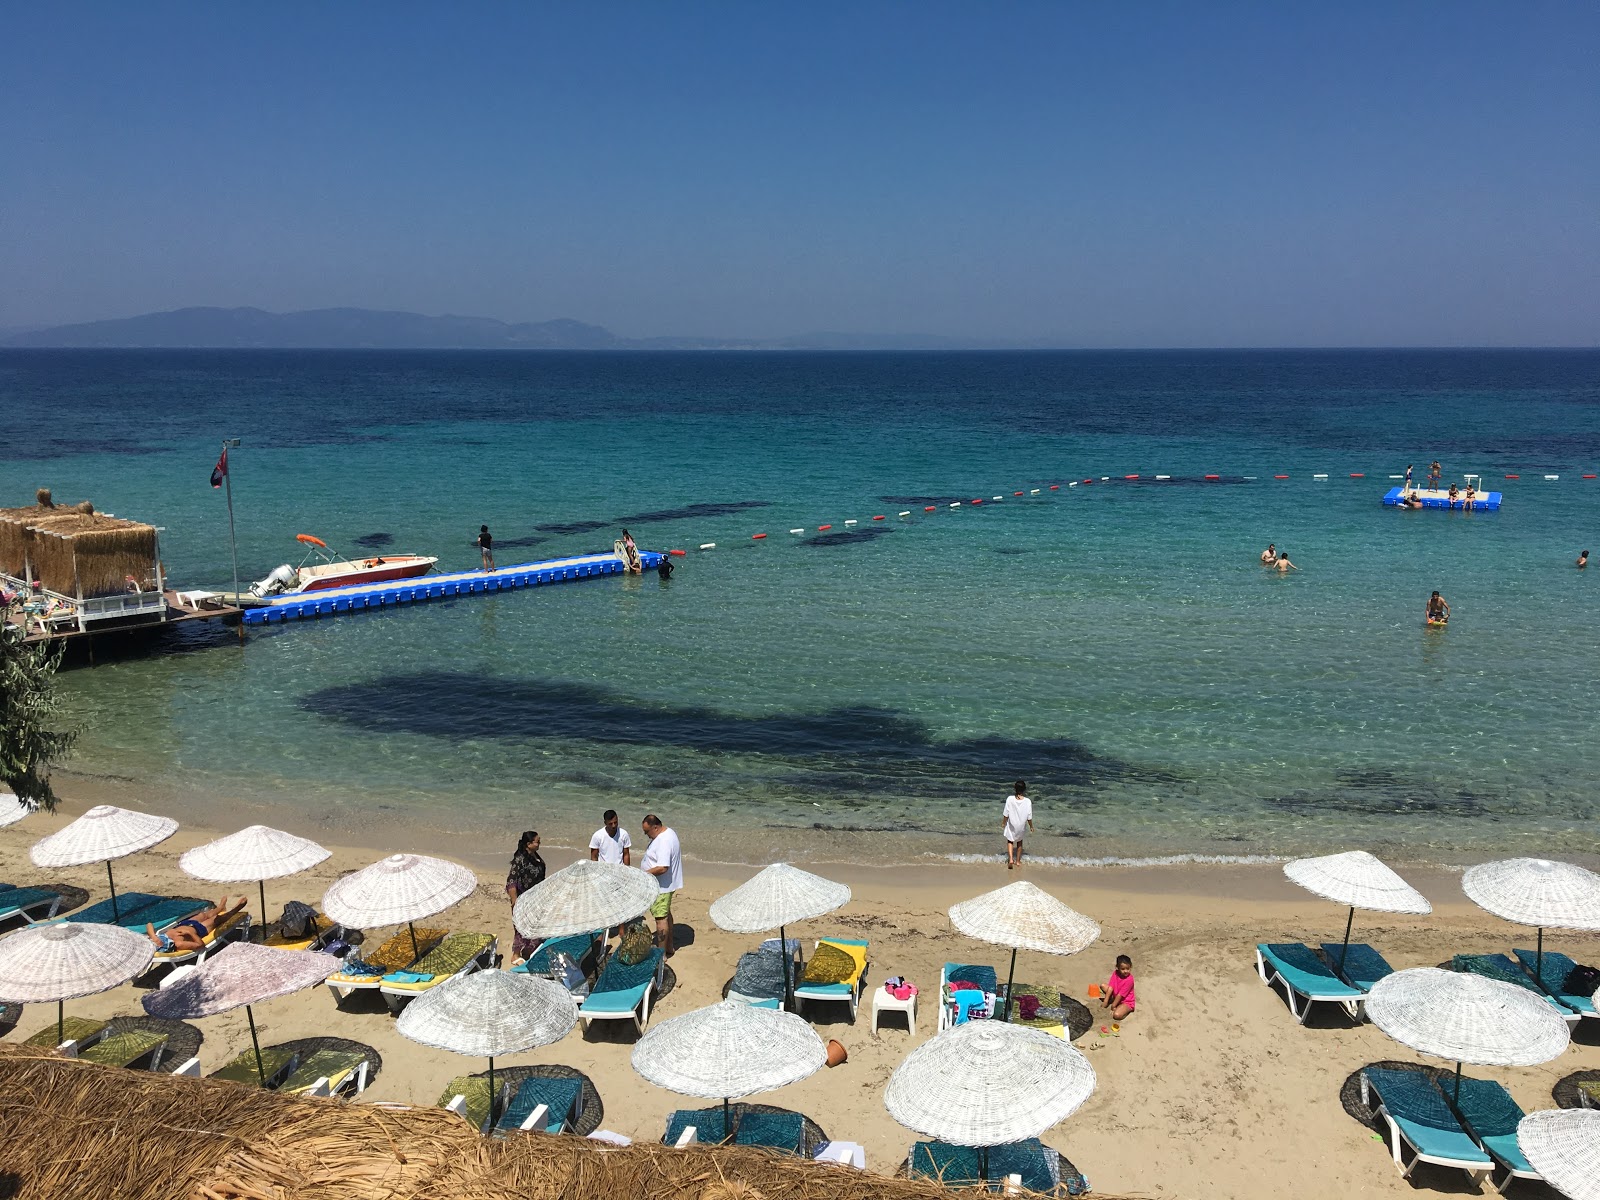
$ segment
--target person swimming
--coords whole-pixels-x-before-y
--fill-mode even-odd
[[[1279,551],[1278,556],[1272,566],[1281,573],[1299,569],[1296,565],[1291,562],[1285,551]]]
[[[1590,551],[1586,549],[1581,552],[1579,557],[1576,561],[1576,567],[1579,569],[1586,569]]]
[[[1439,592],[1435,589],[1428,600],[1425,611],[1425,618],[1429,623],[1443,624],[1448,622],[1450,607]]]
[[[1260,556],[1260,561],[1263,566],[1272,566],[1276,557],[1276,551],[1275,544],[1269,544]]]

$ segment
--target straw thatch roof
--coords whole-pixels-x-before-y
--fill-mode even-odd
[[[958,1194],[931,1181],[901,1180],[751,1148],[721,1147],[679,1151],[650,1144],[615,1150],[579,1137],[520,1136],[500,1141],[483,1138],[456,1116],[437,1109],[391,1110],[364,1103],[294,1098],[225,1083],[107,1068],[18,1047],[0,1047],[0,1134],[6,1146],[4,1177],[19,1196],[50,1196],[54,1200],[178,1200],[564,1200],[612,1200],[618,1196],[665,1200],[945,1200]]]
[[[45,588],[66,595],[76,595],[80,586],[85,597],[111,595],[128,591],[127,578],[132,577],[151,587],[158,554],[157,530],[154,526],[97,513],[90,502],[70,506],[50,504],[0,509],[0,571],[21,578],[31,563],[32,574]]]

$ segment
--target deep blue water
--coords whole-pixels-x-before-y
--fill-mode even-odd
[[[609,580],[289,627],[66,675],[86,732],[74,770],[129,778],[189,804],[220,796],[295,806],[346,829],[376,810],[461,828],[586,827],[596,807],[660,808],[722,856],[756,859],[797,842],[863,858],[994,851],[987,837],[1012,778],[1030,780],[1046,854],[1285,853],[1352,842],[1444,859],[1502,848],[1586,851],[1593,837],[1595,576],[1570,564],[1596,537],[1600,427],[1600,352],[1530,351],[913,354],[644,354],[0,351],[0,504],[26,504],[35,486],[161,525],[169,575],[185,587],[229,580],[224,502],[206,483],[221,438],[231,436],[241,572],[248,580],[291,558],[294,534],[437,554],[448,569],[473,566],[472,534],[488,521],[506,563],[607,547],[625,523],[644,546],[690,550],[672,582]],[[1506,491],[1499,514],[1398,513],[1377,504],[1392,475],[1434,459]],[[1435,587],[1455,606],[1450,629],[1430,634],[1420,608]],[[1302,571],[1281,579],[1255,562],[1268,540],[1288,548]]]

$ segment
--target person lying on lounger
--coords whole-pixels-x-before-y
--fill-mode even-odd
[[[206,938],[220,925],[228,921],[245,907],[248,898],[241,896],[236,904],[231,907],[227,905],[228,897],[224,896],[218,903],[157,933],[152,924],[147,923],[146,934],[161,953],[196,951],[204,947]]]

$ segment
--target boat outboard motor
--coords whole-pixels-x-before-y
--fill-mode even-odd
[[[297,580],[296,569],[285,563],[274,570],[266,577],[252,584],[249,590],[258,597],[266,597],[283,591]]]

